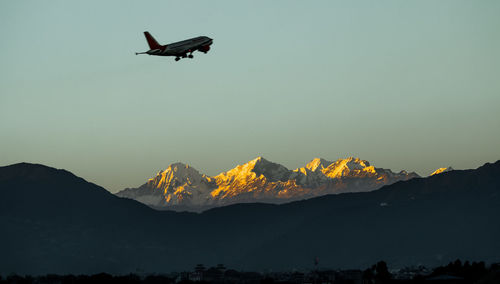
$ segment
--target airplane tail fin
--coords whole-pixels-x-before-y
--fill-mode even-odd
[[[154,38],[149,32],[145,31],[144,34],[151,50],[156,49],[160,49],[162,47]]]

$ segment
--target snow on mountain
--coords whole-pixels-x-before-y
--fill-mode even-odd
[[[304,167],[309,170],[315,172],[319,167],[320,171],[332,164],[333,162],[325,160],[321,158],[315,158]]]
[[[369,191],[377,189],[384,185],[393,183],[400,180],[408,180],[419,175],[403,171],[395,173],[388,169],[376,168],[370,165],[368,161],[352,157],[331,162],[317,157],[303,167],[291,171],[279,164],[271,162],[261,157],[259,157],[244,164],[212,177],[201,174],[195,169],[181,163],[172,164],[165,170],[160,172],[139,188],[129,188],[117,193],[118,196],[134,199],[155,208],[166,209],[199,211],[207,208],[227,205],[237,203],[256,202],[281,203],[335,193]]]
[[[300,192],[303,189],[297,185],[295,181],[289,179],[292,172],[282,165],[270,162],[261,157],[259,157],[245,164],[240,165],[229,171],[220,174],[214,177],[217,187],[211,193],[212,198],[222,205],[228,202],[233,203],[263,201],[277,203],[278,199],[290,197],[290,191]]]
[[[183,163],[174,163],[165,170],[158,172],[156,176],[150,179],[143,185],[136,189],[126,189],[116,194],[121,197],[125,197],[133,199],[156,208],[160,208],[174,205],[195,206],[206,202],[210,192],[213,188],[209,178],[205,175],[200,174],[197,170]]]
[[[432,176],[438,174],[444,173],[447,172],[455,170],[450,166],[451,167],[443,168],[439,168],[429,175]]]

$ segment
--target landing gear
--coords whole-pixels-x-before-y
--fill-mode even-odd
[[[193,58],[192,52],[191,54],[187,55],[189,54],[184,54],[177,56],[176,55],[175,61],[178,61],[182,58]]]

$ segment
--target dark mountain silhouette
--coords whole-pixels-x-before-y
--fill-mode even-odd
[[[279,205],[263,204],[239,204],[209,210],[200,214],[153,210],[135,201],[114,196],[101,187],[87,182],[66,171],[33,164],[17,164],[0,168],[0,273],[7,274],[12,272],[37,274],[56,273],[95,273],[103,271],[111,273],[146,272],[161,272],[191,268],[198,263],[210,265],[221,263],[240,269],[273,269],[312,268],[315,257],[319,257],[321,267],[364,268],[384,258],[392,267],[416,264],[432,265],[443,264],[458,258],[475,260],[500,261],[500,173],[500,161],[493,164],[486,164],[476,170],[452,171],[429,177],[399,182],[372,192],[331,195]]]
[[[101,271],[119,272],[124,271],[134,271],[138,268],[149,265],[149,261],[161,263],[163,250],[168,250],[171,243],[179,241],[173,234],[164,239],[158,233],[167,233],[168,230],[158,230],[157,226],[169,225],[173,228],[189,223],[189,214],[181,214],[170,212],[157,212],[142,204],[131,200],[118,198],[104,189],[75,176],[67,171],[55,169],[40,165],[22,163],[0,168],[0,217],[1,227],[5,228],[0,239],[1,252],[0,265],[1,272],[53,273],[63,273],[67,272],[86,273]],[[183,217],[173,218],[175,214]]]

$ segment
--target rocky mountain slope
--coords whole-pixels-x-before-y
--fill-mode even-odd
[[[157,209],[166,209],[200,211],[208,208],[228,205],[238,203],[261,202],[280,204],[286,202],[330,194],[349,192],[362,192],[374,190],[386,185],[399,181],[419,177],[416,173],[403,171],[395,173],[388,169],[377,168],[371,165],[368,161],[355,158],[340,159],[334,162],[318,158],[314,159],[303,167],[291,171],[279,164],[271,162],[261,157],[259,157],[244,164],[212,177],[201,174],[195,169],[187,165],[180,163],[174,163],[138,188],[129,188],[117,193],[118,196],[134,199]]]

